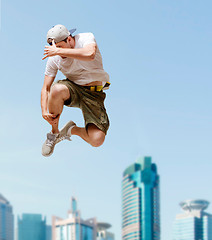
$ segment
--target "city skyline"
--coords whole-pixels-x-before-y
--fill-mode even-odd
[[[122,239],[145,239],[160,240],[159,190],[159,177],[157,174],[156,165],[151,163],[151,157],[144,157],[143,159],[139,158],[136,162],[130,166],[124,171],[123,177],[123,189],[122,187],[123,197],[123,234]],[[112,228],[110,224],[102,222],[97,222],[95,217],[87,220],[81,220],[81,213],[78,209],[77,199],[73,196],[71,199],[71,208],[68,212],[68,219],[63,219],[52,215],[52,226],[46,225],[46,216],[43,220],[41,214],[22,213],[22,217],[18,216],[17,236],[13,239],[14,233],[14,222],[9,221],[0,228],[0,240],[23,240],[27,239],[38,240],[53,240],[57,239],[70,240],[75,239],[82,240],[86,237],[87,240],[114,240],[114,234],[107,231],[108,228]],[[212,214],[205,212],[210,203],[205,200],[199,199],[197,200],[189,200],[183,201],[179,204],[184,211],[184,213],[177,214],[174,222],[173,223],[173,240],[185,240],[189,239],[198,240],[210,240],[212,236]],[[132,190],[140,186],[140,181],[144,181],[144,185],[148,183],[153,184],[151,190],[152,194],[152,199],[141,193],[145,190],[143,185],[143,190],[134,192]],[[135,222],[135,218],[136,214],[140,218],[136,218],[136,222],[138,222],[142,219],[138,226],[142,227],[137,229],[137,226],[126,224],[126,220],[125,215],[132,208],[137,210],[133,217],[129,218],[130,215],[127,216],[127,222]],[[74,224],[79,224],[94,229],[92,235],[88,234],[87,230],[80,230],[72,226],[70,229],[66,229],[65,226],[69,227]],[[9,213],[12,209],[12,207],[7,199],[0,193],[0,203],[6,204],[9,206]],[[149,225],[151,221],[151,216],[158,221],[154,222],[151,228]],[[145,205],[149,205],[151,202],[155,205],[149,209],[145,209]],[[75,236],[77,232],[84,232],[84,237]],[[154,173],[149,176],[148,169],[149,167]],[[3,217],[1,204],[0,205],[0,216]],[[125,229],[125,225],[133,226]],[[135,205],[137,199],[140,203]],[[143,210],[139,209],[141,204]],[[150,212],[156,210],[155,214]],[[6,228],[8,233],[4,234]],[[142,215],[146,212],[147,216]],[[53,233],[50,232],[52,228]],[[132,231],[130,234],[130,228]]]
[[[46,216],[43,217],[41,213],[23,213],[17,216],[17,227],[14,223],[14,217],[12,213],[12,207],[7,199],[0,193],[0,240],[24,240],[28,239],[35,240],[53,240],[60,239],[60,235],[62,240],[85,240],[83,239],[92,240],[115,240],[113,232],[108,231],[109,228],[111,228],[111,224],[104,222],[97,222],[96,217],[90,218],[86,220],[81,219],[81,212],[78,208],[77,198],[73,197],[71,199],[71,207],[68,211],[66,220],[56,216],[52,216],[51,221],[52,225],[47,225]]]
[[[123,187],[122,189],[124,200],[122,204],[123,210],[123,228],[124,230],[122,239],[143,239],[150,238],[150,234],[152,240],[160,240],[160,228],[159,175],[157,175],[157,168],[155,164],[151,164],[151,157],[144,157],[142,158],[138,158],[136,162],[126,168],[123,174]],[[34,237],[34,240],[52,240],[59,239],[58,236],[62,236],[62,240],[72,240],[75,228],[67,230],[64,226],[69,226],[74,223],[79,223],[85,226],[91,227],[95,229],[92,235],[88,234],[87,230],[80,230],[80,232],[84,232],[87,240],[114,240],[114,234],[106,230],[112,226],[110,224],[103,222],[97,222],[95,218],[90,218],[87,220],[81,220],[81,213],[78,209],[77,199],[74,197],[71,198],[71,210],[68,211],[68,219],[63,219],[52,215],[52,226],[46,225],[46,217],[42,220],[42,214],[23,213],[21,217],[18,216],[17,232],[15,236],[14,235],[15,229],[14,222],[8,221],[6,225],[7,225],[7,232],[10,228],[9,235],[7,233],[7,237],[0,238],[0,240],[23,240]],[[174,222],[173,223],[173,240],[185,240],[189,239],[198,240],[201,238],[203,240],[209,240],[212,236],[212,215],[204,211],[209,206],[209,202],[201,199],[189,200],[183,201],[179,204],[185,213],[177,214]],[[145,223],[140,222],[139,225],[142,227],[136,230],[135,223],[132,229],[135,234],[137,230],[137,236],[125,236],[126,234],[124,225],[126,225],[125,216],[128,211],[133,208],[138,210],[131,221],[127,215],[128,221],[129,222],[135,221],[135,215],[139,216],[136,221],[141,218]],[[148,197],[143,194],[141,194],[144,189],[133,193],[132,190],[140,186],[140,180],[144,181],[144,185],[148,183],[152,187],[151,191],[152,199]],[[0,203],[7,204],[9,208],[9,212],[11,212],[12,208],[7,199],[0,193]],[[133,205],[135,201],[135,199],[139,198],[141,202],[137,205]],[[145,205],[149,205],[152,201],[153,205],[150,209],[145,209]],[[156,222],[152,222],[152,227],[148,226],[151,221],[151,215]],[[148,173],[148,167],[154,173],[152,174]],[[1,228],[0,234],[4,233],[5,229]],[[129,229],[125,229],[128,231],[127,235],[131,235]],[[142,211],[137,209],[142,205]],[[42,226],[38,226],[37,222],[40,222]],[[59,234],[58,228],[62,227]],[[3,216],[0,210],[0,216]],[[85,239],[79,237],[76,239]],[[147,216],[143,216],[144,212]],[[7,220],[11,220],[10,216]],[[79,232],[79,228],[75,234]],[[146,232],[142,235],[142,231]],[[7,238],[10,236],[14,236],[11,238]],[[128,202],[126,207],[126,201]],[[41,235],[44,237],[41,239]],[[43,225],[45,229],[43,230]]]
[[[208,0],[203,2],[190,0],[168,1],[146,1],[142,0],[122,1],[69,1],[65,0],[48,2],[39,0],[30,2],[22,0],[1,0],[1,89],[0,100],[1,104],[0,173],[0,188],[5,197],[10,200],[15,216],[25,213],[42,213],[50,221],[52,215],[64,217],[71,195],[76,196],[79,200],[84,219],[97,215],[99,220],[109,222],[117,240],[121,240],[121,182],[123,170],[130,165],[140,156],[152,156],[160,174],[161,220],[161,239],[170,240],[172,236],[171,226],[176,214],[180,211],[179,202],[185,199],[206,199],[212,202],[212,193],[210,189],[212,161],[212,124],[211,98],[212,80],[211,57],[212,53],[211,42],[212,2]],[[40,92],[42,87],[46,62],[42,60],[47,31],[55,24],[64,24],[68,29],[77,28],[76,33],[93,32],[103,58],[104,69],[110,74],[111,85],[105,103],[111,123],[105,142],[100,148],[92,148],[76,137],[70,142],[66,141],[58,144],[53,155],[48,159],[44,159],[41,154],[41,149],[46,133],[50,131],[50,126],[42,119],[40,105]],[[60,127],[71,120],[83,126],[83,121],[80,109],[64,109]],[[62,79],[63,75],[58,75],[57,79]],[[207,212],[212,212],[210,204]]]

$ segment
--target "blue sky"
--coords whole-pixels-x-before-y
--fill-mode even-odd
[[[0,192],[13,204],[15,214],[30,213],[41,213],[47,216],[49,224],[53,214],[64,218],[70,205],[69,200],[72,195],[77,197],[83,218],[97,217],[97,220],[111,223],[117,240],[121,239],[121,183],[123,171],[140,156],[152,156],[152,160],[157,164],[161,180],[161,227],[163,240],[171,239],[171,227],[176,214],[180,212],[179,202],[190,198],[202,198],[212,202],[211,182],[212,156],[211,152],[212,136],[211,81],[212,77],[211,62],[212,50],[211,46],[212,32],[211,1],[207,0],[203,2],[187,0],[169,1],[142,0],[122,1],[65,1],[27,1],[1,0],[1,89],[0,100],[1,104],[0,175]],[[54,155],[49,158],[41,157],[41,146],[50,127],[41,117],[40,102],[40,92],[42,86],[46,61],[41,60],[46,42],[46,32],[55,24],[63,24],[70,28],[76,27],[78,32],[93,32],[103,57],[104,68],[110,75],[112,86],[107,92],[106,106],[111,123],[107,138],[103,146],[99,148],[92,148],[77,137],[73,137],[73,141],[57,144]],[[82,126],[83,120],[80,110],[65,108],[61,121],[61,126],[71,119]],[[64,78],[60,73],[56,79]],[[208,207],[208,212],[212,212],[212,208]]]

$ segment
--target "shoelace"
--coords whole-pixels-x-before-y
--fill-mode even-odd
[[[50,133],[48,135],[47,133],[47,138],[46,145],[52,147],[57,143],[61,142],[59,141],[67,140],[71,141],[70,137],[66,135],[64,136],[60,136],[60,137]]]
[[[57,138],[58,142],[62,141],[63,140],[67,140],[71,141],[70,137],[66,135],[64,136],[60,136],[62,137]]]
[[[46,145],[52,147],[54,145],[56,138],[57,137],[53,135],[49,135],[47,136]]]

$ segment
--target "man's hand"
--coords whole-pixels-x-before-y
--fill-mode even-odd
[[[57,124],[59,120],[59,115],[60,117],[59,113],[58,115],[51,114],[49,113],[45,113],[41,115],[43,116],[43,117],[50,125],[54,125]]]
[[[47,59],[45,58],[57,55],[58,48],[56,46],[54,40],[52,42],[52,46],[45,46],[44,52],[44,56],[45,54],[46,56],[42,58],[42,60]]]

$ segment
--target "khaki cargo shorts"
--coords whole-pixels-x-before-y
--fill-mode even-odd
[[[63,104],[69,107],[73,107],[80,108],[82,111],[85,122],[85,126],[87,129],[88,124],[93,124],[96,126],[106,134],[109,127],[109,119],[104,106],[104,102],[106,95],[103,91],[99,92],[95,91],[92,91],[82,86],[78,85],[67,79],[63,80],[60,80],[55,83],[63,84],[67,86],[70,92],[70,99],[66,100]]]

